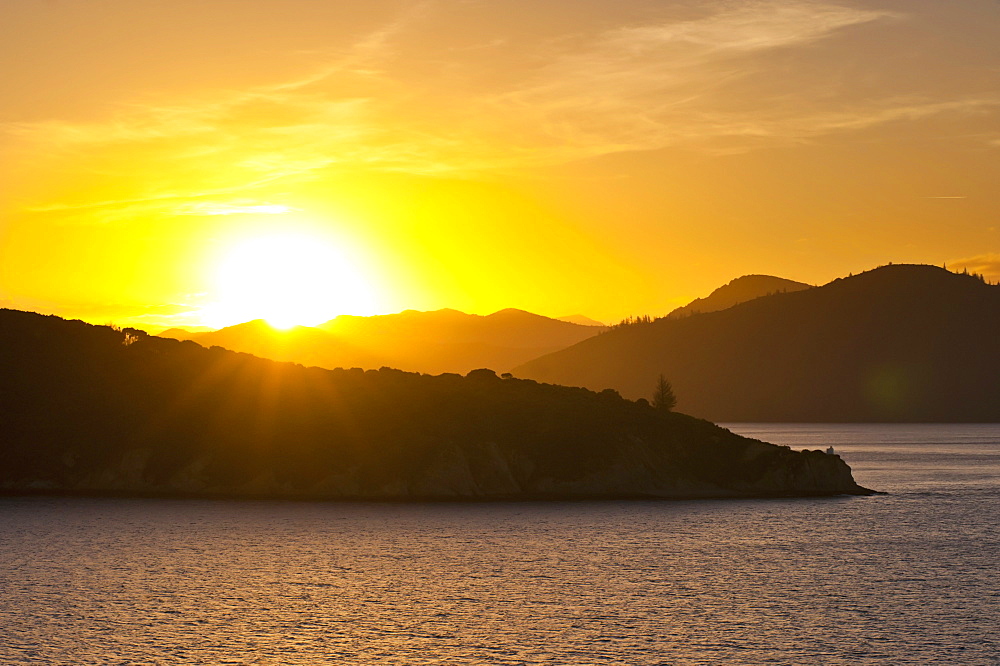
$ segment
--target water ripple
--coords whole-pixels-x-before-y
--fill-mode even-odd
[[[859,472],[884,482],[891,495],[869,498],[744,501],[414,505],[9,498],[0,501],[0,664],[226,664],[246,666],[340,664],[624,664],[640,666],[698,664],[1000,664],[996,574],[1000,549],[1000,439],[950,444],[949,475],[979,479],[957,492],[945,480],[931,486],[927,465],[939,466],[940,446],[928,451],[894,433],[881,450],[872,431],[863,431],[854,463],[850,441],[841,434],[838,447]],[[892,467],[901,446],[911,451]]]

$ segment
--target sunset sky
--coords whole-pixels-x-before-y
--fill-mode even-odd
[[[580,313],[609,322],[634,314],[660,315],[742,274],[765,273],[816,284],[890,262],[948,263],[1000,279],[1000,1],[992,0],[801,1],[471,0],[328,2],[309,0],[5,0],[0,9],[0,305],[143,327],[222,325],[269,314],[254,308],[288,307],[320,321],[341,313],[369,314],[448,307],[482,314],[512,306],[552,316]]]

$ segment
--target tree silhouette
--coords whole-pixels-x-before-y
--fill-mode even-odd
[[[671,385],[662,374],[659,377],[652,401],[653,406],[658,410],[669,412],[675,407],[677,401]]]

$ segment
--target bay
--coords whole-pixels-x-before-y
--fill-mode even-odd
[[[0,664],[1000,664],[1000,588],[996,576],[1000,563],[1000,425],[904,425],[730,424],[739,433],[798,448],[833,448],[851,465],[859,482],[885,496],[735,501],[452,504],[320,503],[18,497],[0,498]]]

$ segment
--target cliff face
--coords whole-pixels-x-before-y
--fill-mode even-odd
[[[613,391],[595,392],[497,376],[489,370],[433,377],[384,368],[378,371],[326,370],[264,360],[223,350],[25,313],[0,310],[0,489],[5,492],[106,493],[206,496],[390,500],[447,500],[719,497],[863,494],[840,458],[816,452],[797,452],[736,435],[713,424],[683,415],[658,412],[645,403],[626,400]]]

